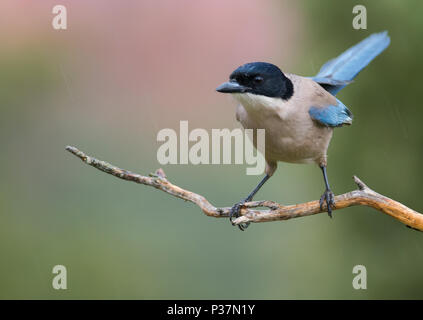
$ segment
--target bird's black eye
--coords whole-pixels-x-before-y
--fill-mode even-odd
[[[253,83],[259,84],[264,81],[263,77],[259,76],[255,76],[253,80],[255,82]]]

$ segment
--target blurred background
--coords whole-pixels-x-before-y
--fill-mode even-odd
[[[329,179],[336,195],[356,188],[351,178],[355,173],[373,189],[419,211],[423,210],[423,132],[420,118],[423,114],[420,98],[423,46],[423,1],[360,1],[367,9],[367,30],[354,30],[352,26],[354,1],[187,1],[24,1],[2,0],[0,5],[0,254],[0,299],[17,299],[360,299],[423,299],[423,234],[409,229],[394,219],[370,208],[357,207],[336,211],[331,221],[325,214],[282,222],[254,224],[244,233],[231,226],[227,219],[207,218],[197,207],[151,188],[122,181],[87,166],[64,150],[69,143],[94,156],[138,173],[147,174],[160,167],[156,159],[158,131],[164,128],[179,130],[179,120],[188,120],[190,128],[236,128],[235,102],[214,90],[239,65],[252,61],[267,61],[278,65],[284,71],[305,75],[314,75],[323,63],[339,54],[371,33],[388,30],[392,41],[390,47],[372,62],[339,97],[355,115],[353,126],[336,130],[329,151]],[[245,176],[245,165],[169,165],[163,167],[170,181],[206,196],[215,206],[231,206],[248,193],[259,180],[258,176]],[[320,170],[316,166],[280,164],[277,172],[256,197],[291,204],[318,199],[324,188]],[[58,31],[52,28],[52,7],[57,4],[66,5],[68,30]],[[68,268],[67,290],[54,290],[52,268],[60,263]],[[352,268],[359,263],[367,268],[367,290],[354,290]]]

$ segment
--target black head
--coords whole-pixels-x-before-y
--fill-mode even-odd
[[[263,62],[254,62],[245,64],[235,70],[230,76],[230,81],[222,84],[216,90],[223,93],[249,93],[271,97],[279,97],[285,100],[289,99],[293,94],[293,84],[283,73],[278,67],[272,64]]]

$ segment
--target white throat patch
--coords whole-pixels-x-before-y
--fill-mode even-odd
[[[283,108],[284,102],[281,98],[276,98],[260,95],[249,93],[233,93],[233,97],[243,105],[247,111],[260,111],[269,110],[279,111]]]

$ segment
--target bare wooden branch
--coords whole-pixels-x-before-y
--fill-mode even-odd
[[[228,217],[230,212],[231,207],[215,208],[205,197],[172,184],[166,177],[162,169],[158,170],[149,176],[143,176],[114,166],[108,163],[89,156],[76,148],[68,145],[65,149],[78,157],[87,164],[102,171],[124,180],[131,181],[153,187],[174,196],[193,203],[200,207],[206,216],[217,217]],[[365,185],[358,177],[354,176],[354,180],[358,187],[358,189],[335,197],[336,210],[359,205],[367,206],[373,208],[389,215],[411,228],[421,231],[423,231],[423,214],[417,212],[396,201],[375,192]],[[307,216],[325,212],[325,207],[321,210],[318,200],[299,204],[284,206],[272,201],[254,201],[243,204],[240,214],[241,216],[235,219],[233,223],[238,224],[252,222],[256,223],[283,220]],[[259,207],[267,208],[267,210],[252,210]]]

